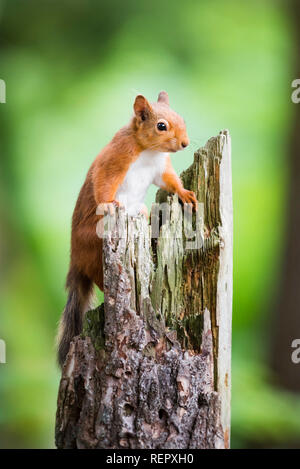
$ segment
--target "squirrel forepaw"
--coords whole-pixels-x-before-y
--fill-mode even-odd
[[[120,202],[116,200],[111,200],[113,201],[102,203],[100,205],[104,215],[110,214],[108,215],[112,216],[115,214],[116,210],[116,208],[122,208],[123,206],[124,205]]]
[[[145,216],[145,217],[148,221],[149,217],[148,210],[145,204],[142,204],[139,210],[139,213]]]
[[[177,195],[179,195],[179,197],[183,203],[184,204],[192,204],[192,207],[194,211],[197,211],[198,207],[198,202],[196,198],[196,196],[194,192],[189,190],[183,189],[183,191]]]

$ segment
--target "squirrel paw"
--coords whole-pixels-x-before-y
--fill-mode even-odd
[[[194,211],[197,211],[198,205],[198,201],[197,201],[195,193],[192,191],[184,189],[180,194],[178,194],[181,200],[184,204],[192,204],[192,207]]]
[[[100,204],[100,205],[104,215],[110,214],[108,215],[112,216],[115,214],[116,208],[120,208],[124,205],[120,202],[116,200],[114,200],[112,201]]]
[[[148,210],[145,204],[142,204],[139,210],[139,213],[145,216],[145,217],[148,221],[149,217]]]

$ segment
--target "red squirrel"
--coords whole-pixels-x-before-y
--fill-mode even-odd
[[[88,309],[94,283],[103,291],[102,239],[97,236],[96,226],[100,218],[96,211],[98,205],[111,203],[123,205],[128,214],[133,216],[145,211],[144,200],[148,188],[152,183],[172,193],[177,193],[183,203],[191,203],[196,210],[197,202],[194,192],[184,189],[181,181],[172,167],[169,154],[188,147],[189,141],[184,120],[170,108],[168,94],[163,90],[158,97],[158,101],[150,104],[144,96],[138,94],[134,103],[134,115],[129,124],[119,130],[108,145],[106,145],[91,165],[79,195],[72,218],[71,251],[70,267],[65,284],[69,294],[59,327],[58,362],[63,366],[72,338],[81,333],[83,314]]]

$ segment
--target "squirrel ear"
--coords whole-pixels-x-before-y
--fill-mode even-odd
[[[134,111],[137,117],[139,117],[143,120],[145,120],[148,115],[149,115],[151,111],[151,107],[149,103],[145,97],[141,95],[138,95],[135,100],[134,107]]]
[[[161,91],[159,94],[158,98],[158,102],[159,102],[169,105],[169,97],[167,92],[165,91]]]

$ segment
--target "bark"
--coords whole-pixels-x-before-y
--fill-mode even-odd
[[[56,424],[56,444],[58,448],[219,448],[229,447],[230,413],[231,303],[232,299],[232,221],[230,139],[228,132],[223,131],[195,153],[193,165],[181,175],[185,187],[195,191],[199,204],[198,214],[192,218],[183,209],[176,196],[171,196],[160,190],[152,210],[150,226],[143,216],[130,220],[121,208],[118,212],[115,226],[104,241],[103,253],[104,263],[104,304],[86,315],[83,334],[73,340],[63,371],[59,391]],[[167,218],[160,213],[161,203],[167,211]],[[195,229],[196,237],[186,229]]]

